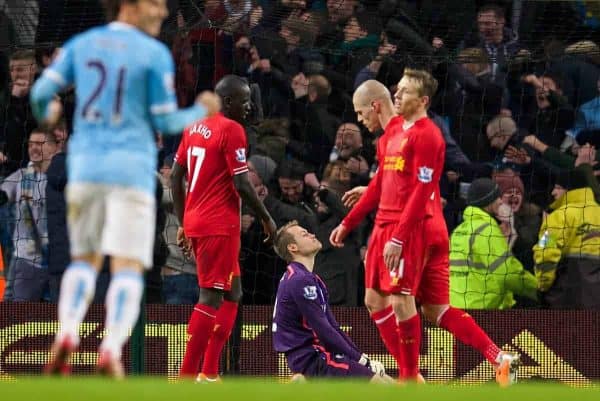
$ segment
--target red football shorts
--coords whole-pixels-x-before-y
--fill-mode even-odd
[[[445,222],[440,222],[433,218],[428,218],[415,225],[408,240],[403,247],[403,257],[399,268],[391,272],[384,263],[383,254],[385,243],[389,241],[395,228],[395,224],[375,225],[369,243],[365,265],[365,286],[388,293],[410,295],[415,296],[420,303],[440,305],[449,303],[449,245]]]
[[[239,254],[240,252],[240,236],[236,235],[226,236],[222,235],[207,237],[191,238],[196,260],[198,281],[200,288],[210,288],[228,291],[230,290],[233,277],[240,276]]]

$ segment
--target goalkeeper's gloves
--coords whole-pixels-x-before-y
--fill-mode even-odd
[[[384,365],[379,361],[373,360],[370,359],[366,354],[362,354],[358,362],[362,365],[371,369],[372,372],[377,376],[383,376],[386,374]]]

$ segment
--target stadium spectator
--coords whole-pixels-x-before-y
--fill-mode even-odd
[[[336,130],[340,123],[336,116],[331,115],[327,108],[329,97],[331,93],[331,87],[329,82],[323,75],[312,75],[307,78],[306,104],[300,106],[302,114],[292,115],[292,124],[290,128],[292,136],[287,145],[287,152],[295,158],[309,164],[314,171],[320,172],[328,161],[330,152],[335,140]]]
[[[314,271],[322,278],[328,289],[330,298],[330,305],[358,306],[358,287],[361,264],[360,249],[363,242],[359,231],[352,233],[347,239],[344,247],[338,248],[331,245],[328,240],[330,233],[343,219],[347,212],[341,201],[340,194],[350,187],[333,178],[324,178],[321,183],[321,189],[314,193],[315,209],[319,222],[317,229],[314,234],[322,245],[320,252],[316,256],[316,263]]]
[[[369,175],[373,161],[372,156],[368,154],[367,148],[363,146],[363,140],[360,128],[355,123],[343,123],[338,127],[335,139],[335,143],[330,155],[330,161],[340,160],[345,162],[346,168],[352,175],[353,186],[362,185],[366,185],[370,179]]]
[[[438,93],[435,109],[439,110],[441,114],[450,117],[451,123],[451,131],[459,146],[471,161],[488,161],[490,149],[484,135],[487,122],[500,113],[503,106],[504,87],[493,81],[490,71],[491,70],[489,58],[481,48],[466,48],[459,53],[456,64],[447,65],[447,73],[435,75],[448,75],[447,79],[442,80],[447,86],[443,91]]]
[[[375,55],[371,61],[357,73],[354,82],[354,89],[367,80],[372,79],[376,79],[388,86],[397,83],[400,78],[400,73],[403,68],[399,65],[400,61],[397,56],[398,45],[390,40],[386,32],[380,33],[380,42]]]
[[[275,351],[284,353],[289,367],[293,374],[298,374],[308,377],[361,377],[368,378],[373,382],[394,382],[391,378],[385,374],[385,368],[381,362],[370,359],[366,354],[362,354],[353,342],[341,329],[330,309],[328,289],[318,275],[314,273],[316,256],[323,246],[315,235],[310,233],[295,221],[291,221],[278,230],[275,242],[275,249],[278,255],[289,263],[278,287],[273,316],[273,341]]]
[[[596,89],[595,96],[587,102],[578,107],[573,127],[567,131],[568,135],[576,138],[581,131],[588,130],[600,130],[600,77],[596,82]]]
[[[343,29],[343,36],[342,40],[331,47],[328,59],[328,67],[324,73],[333,86],[348,93],[353,90],[356,77],[363,67],[369,63],[377,53],[380,42],[380,35],[381,29],[376,16],[363,12],[355,12],[346,22]]]
[[[274,300],[277,281],[284,268],[275,255],[272,247],[264,243],[261,225],[254,213],[248,206],[242,204],[242,215],[241,219],[242,233],[242,248],[240,252],[240,263],[244,273],[242,277],[242,284],[244,296],[243,304],[264,304],[271,305]],[[275,175],[277,166],[268,156],[254,155],[248,159],[249,179],[260,200],[264,202],[273,187],[272,183],[276,181]]]
[[[480,178],[472,182],[468,192],[467,206],[463,215],[463,221],[453,232],[450,239],[450,304],[455,307],[466,309],[506,309],[515,306],[514,294],[536,299],[537,293],[537,283],[533,274],[525,270],[517,258],[511,252],[509,244],[497,219],[502,202],[502,193],[499,186],[488,178]]]
[[[519,176],[510,170],[505,170],[494,174],[493,179],[498,185],[500,189],[502,202],[506,205],[510,207],[511,217],[514,221],[514,226],[516,238],[512,247],[512,254],[519,260],[526,270],[533,272],[533,256],[532,247],[537,242],[539,229],[542,222],[542,211],[540,207],[525,200],[525,187],[523,182]]]
[[[505,152],[508,146],[518,146],[517,143],[518,139],[517,126],[514,120],[510,117],[500,115],[495,117],[487,124],[486,133],[492,153],[491,169],[488,175],[491,175],[492,170],[500,170],[510,169],[517,172],[521,171],[521,166],[515,163],[511,163],[505,156]]]
[[[8,68],[8,50],[16,41],[16,35],[13,23],[2,9],[0,9],[0,49],[2,49],[0,52],[0,77],[8,77],[9,73]],[[0,79],[0,95],[4,92],[8,83],[6,79]]]
[[[46,173],[48,182],[46,188],[46,204],[48,220],[48,263],[49,285],[49,302],[58,303],[59,298],[61,281],[65,270],[71,262],[69,238],[67,227],[67,208],[65,196],[65,191],[67,183],[66,163],[67,155],[67,140],[68,134],[65,123],[61,121],[53,130],[57,140],[57,153],[53,156]],[[103,262],[103,266],[96,280],[96,289],[94,293],[92,303],[99,304],[104,303],[110,280],[109,258],[105,257]]]
[[[38,26],[40,10],[40,6],[36,0],[23,0],[19,2],[4,1],[0,3],[0,7],[12,21],[16,36],[16,41],[14,45],[22,47],[32,47],[36,42],[36,34]]]
[[[314,231],[317,225],[317,218],[311,206],[312,200],[309,195],[309,190],[305,184],[304,179],[306,172],[300,162],[292,159],[285,161],[279,165],[276,173],[277,175],[279,198],[269,192],[264,201],[265,205],[279,226],[283,225],[288,221],[295,220],[302,222],[303,226],[308,227]]]
[[[548,69],[557,72],[571,82],[572,86],[566,94],[569,98],[570,104],[577,108],[589,102],[599,94],[591,83],[600,80],[600,49],[596,43],[588,40],[583,40],[568,46],[564,49],[564,55],[552,58],[548,63]],[[594,128],[589,125],[588,128]]]
[[[169,154],[164,159],[160,170],[160,179],[163,190],[163,195],[161,206],[165,213],[165,227],[162,233],[163,238],[168,248],[168,255],[165,263],[161,270],[162,278],[162,301],[166,304],[195,304],[198,299],[198,289],[196,267],[194,259],[185,253],[177,244],[177,233],[180,226],[173,209],[173,199],[171,181],[171,172],[174,159],[174,154]]]
[[[522,79],[524,83],[532,86],[535,91],[535,105],[529,115],[525,115],[519,125],[529,133],[535,135],[546,144],[558,148],[562,146],[566,133],[573,125],[575,116],[573,109],[564,95],[562,89],[565,84],[563,78],[557,74],[552,72],[547,72],[539,77],[533,74],[529,74]]]
[[[28,146],[29,166],[19,169],[5,179],[0,188],[7,196],[7,200],[15,204],[15,211],[16,225],[13,235],[14,251],[9,268],[5,299],[18,302],[28,301],[37,302],[46,299],[49,284],[48,265],[48,232],[46,188],[48,182],[46,174],[49,164],[57,149],[57,141],[54,132],[36,129],[29,135]]]
[[[552,179],[550,173],[557,173],[564,169],[571,169],[575,167],[583,171],[588,179],[588,185],[592,189],[596,199],[600,201],[600,187],[594,176],[600,167],[598,163],[600,156],[595,151],[596,146],[600,144],[599,130],[585,130],[578,135],[577,144],[572,148],[576,151],[577,157],[572,156],[544,143],[534,135],[528,135],[523,138],[523,144],[541,154],[541,158],[534,155],[530,156],[526,150],[517,148],[513,146],[509,146],[505,154],[510,161],[521,164],[531,164],[532,176],[527,180],[530,194],[529,199],[533,202],[543,207],[549,204],[545,199],[549,196],[541,194],[543,190],[550,191],[552,186],[547,183]]]
[[[355,10],[359,5],[359,0],[327,0],[327,22],[321,25],[321,29],[315,43],[315,47],[323,48],[330,47],[342,40],[344,35],[343,30],[348,19],[354,14]]]
[[[0,146],[0,168],[3,175],[7,175],[22,167],[26,166],[28,161],[27,138],[36,125],[29,102],[29,94],[37,71],[36,66],[35,54],[33,50],[18,50],[10,55],[9,63],[10,77],[10,91],[5,94],[7,99],[0,101]]]
[[[353,187],[351,173],[348,167],[348,163],[341,160],[337,160],[332,162],[331,162],[325,167],[322,180],[319,189],[321,189],[323,185],[323,181],[328,181],[331,188],[335,190],[338,194],[342,194],[349,190]]]
[[[484,50],[489,58],[491,65],[491,72],[492,80],[503,86],[506,75],[506,69],[512,58],[518,54],[521,49],[521,46],[518,40],[518,34],[506,26],[505,11],[501,6],[494,4],[486,4],[478,10],[477,17],[477,31],[468,35],[459,46],[460,49],[471,47],[478,47]]]
[[[534,247],[535,272],[538,282],[538,288],[543,294],[543,300],[548,307],[558,309],[600,309],[600,271],[597,267],[600,256],[600,206],[595,200],[591,189],[588,185],[585,177],[580,171],[573,169],[564,171],[558,175],[552,194],[556,201],[550,206],[553,211],[545,218],[539,233],[539,241]]]
[[[53,156],[46,173],[48,182],[46,188],[46,194],[48,226],[48,264],[50,301],[54,303],[58,302],[60,283],[63,274],[70,262],[70,254],[69,239],[67,229],[67,210],[65,197],[64,193],[67,181],[66,168],[66,128],[63,121],[54,132],[64,133],[62,140],[58,144],[56,154]]]
[[[286,145],[289,141],[290,137],[289,128],[289,119],[266,119],[262,121],[256,126],[257,138],[256,151],[254,153],[270,157],[279,166],[286,157]]]

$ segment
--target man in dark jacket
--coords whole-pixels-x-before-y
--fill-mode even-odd
[[[359,273],[361,269],[360,244],[358,232],[354,232],[347,239],[344,247],[340,248],[333,247],[328,240],[330,233],[343,219],[348,211],[343,205],[339,196],[333,189],[328,188],[330,183],[322,181],[323,188],[315,193],[316,212],[319,222],[315,234],[317,238],[323,245],[321,252],[316,256],[315,272],[323,279],[329,290],[330,302],[333,305],[358,306]]]

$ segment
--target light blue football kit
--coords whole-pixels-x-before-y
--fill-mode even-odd
[[[34,112],[38,120],[46,116],[48,104],[57,91],[75,84],[77,101],[74,119],[74,133],[69,143],[68,162],[69,183],[81,182],[113,184],[131,187],[153,194],[156,183],[155,175],[157,159],[157,150],[154,132],[159,131],[164,134],[179,134],[187,125],[205,116],[205,109],[198,104],[183,110],[178,110],[174,88],[174,65],[168,48],[158,41],[133,27],[119,22],[115,22],[89,30],[68,41],[53,64],[45,70],[34,86],[31,97]]]

